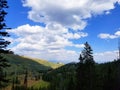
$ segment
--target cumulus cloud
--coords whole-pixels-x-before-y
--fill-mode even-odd
[[[63,27],[67,27],[72,28],[76,30],[77,29],[81,30],[85,28],[87,24],[87,23],[86,19],[90,18],[94,15],[104,14],[108,14],[108,13],[110,10],[115,8],[114,5],[115,3],[119,3],[120,1],[118,0],[49,0],[51,1],[45,0],[34,0],[36,1],[30,0],[23,0],[23,6],[25,7],[29,7],[30,9],[30,11],[28,13],[28,18],[36,22],[43,22],[47,24],[52,23],[57,23],[63,26]]]
[[[94,54],[94,58],[96,62],[100,63],[114,61],[116,59],[118,59],[118,51],[104,51],[106,52],[96,53]]]
[[[87,26],[87,19],[90,18],[95,15],[105,14],[109,14],[111,9],[115,9],[114,4],[116,3],[120,3],[120,1],[118,0],[48,0],[22,0],[24,8],[25,7],[30,8],[28,14],[28,18],[33,21],[43,23],[47,26],[43,27],[37,25],[33,26],[32,26],[28,24],[20,26],[16,28],[9,31],[13,35],[14,33],[14,37],[8,38],[12,43],[13,46],[11,50],[18,54],[23,55],[29,56],[46,59],[49,60],[60,60],[64,62],[69,62],[78,60],[79,54],[77,51],[71,50],[72,49],[67,50],[66,47],[68,47],[81,48],[85,46],[82,44],[76,43],[78,44],[73,43],[72,40],[83,38],[88,36],[88,34],[81,31],[82,30]],[[107,37],[111,38],[115,38],[117,36],[119,36],[119,32],[116,32],[115,37],[110,35],[100,35],[100,36],[105,38]],[[71,33],[68,28],[69,28],[73,31]]]
[[[16,54],[23,55],[31,57],[40,58],[45,59],[51,61],[56,60],[54,61],[58,62],[60,61],[65,63],[70,62],[77,62],[80,52],[78,52],[74,50],[68,50],[64,48],[68,47],[72,47],[77,48],[79,49],[84,47],[84,44],[75,44],[71,41],[69,40],[73,39],[77,39],[82,37],[86,37],[87,35],[87,34],[82,32],[76,33],[79,35],[77,36],[70,33],[68,29],[66,29],[58,25],[52,26],[56,29],[52,30],[49,30],[48,27],[44,27],[46,28],[39,26],[32,26],[28,24],[22,26],[20,26],[14,29],[10,30],[9,29],[9,33],[15,34],[17,38],[12,37],[6,38],[13,43],[10,45],[16,45],[10,49],[16,53]],[[100,53],[95,53],[94,56],[94,60],[99,63],[105,62],[112,61],[117,58],[117,51],[108,51]],[[119,35],[120,33],[119,31],[115,33],[115,35]],[[57,31],[54,31],[55,30]]]
[[[120,31],[115,32],[112,36],[112,34],[104,33],[99,34],[98,37],[102,39],[112,39],[119,38],[120,36]]]
[[[77,54],[77,52],[71,50],[67,50],[64,48],[69,47],[81,48],[85,46],[82,44],[75,44],[70,40],[75,39],[77,39],[88,36],[87,35],[87,33],[79,32],[73,33],[69,32],[69,30],[65,28],[58,24],[50,25],[51,26],[47,25],[46,27],[42,27],[37,25],[36,26],[32,26],[28,24],[24,25],[23,25],[11,30],[9,30],[9,34],[10,32],[12,36],[14,33],[14,37],[8,38],[12,43],[12,45],[16,45],[12,48],[12,52],[13,51],[18,54],[23,55],[35,57],[41,58],[49,60],[75,60],[74,58]],[[16,38],[14,38],[15,36],[16,34]]]

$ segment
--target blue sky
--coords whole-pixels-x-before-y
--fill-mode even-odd
[[[11,27],[13,29],[8,31],[11,35],[11,37],[7,39],[11,41],[11,45],[8,47],[17,54],[32,57],[45,59],[50,61],[61,62],[67,63],[70,62],[78,61],[78,58],[80,53],[84,46],[83,44],[87,41],[91,46],[93,49],[94,54],[94,58],[96,62],[104,62],[111,61],[117,58],[118,40],[120,36],[120,1],[118,0],[83,0],[50,0],[52,1],[44,0],[9,0],[7,4],[11,7],[6,11],[8,11],[8,15],[6,16],[6,20],[7,26]]]

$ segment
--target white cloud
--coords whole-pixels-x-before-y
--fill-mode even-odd
[[[110,11],[106,11],[106,13],[105,11],[106,15],[110,14]]]
[[[117,36],[120,36],[120,31],[118,31],[114,34]]]
[[[82,30],[87,26],[87,19],[92,17],[94,15],[106,14],[110,13],[110,10],[115,8],[114,5],[115,3],[120,2],[119,0],[49,0],[51,1],[45,0],[23,0],[23,6],[26,7],[30,8],[28,14],[28,18],[33,21],[36,22],[42,22],[46,24],[46,26],[45,27],[41,27],[37,25],[35,26],[31,26],[28,24],[20,26],[14,29],[9,31],[11,33],[17,36],[15,37],[17,38],[9,38],[9,39],[14,47],[11,49],[16,53],[22,55],[30,56],[35,57],[41,58],[49,60],[61,60],[64,62],[77,61],[79,56],[79,52],[78,54],[76,51],[64,49],[67,47],[70,47],[81,48],[85,45],[81,44],[74,44],[71,40],[78,39],[89,36],[87,35],[89,34],[79,31]],[[120,33],[116,31],[115,35],[105,34],[101,35],[100,36],[104,38],[117,38],[115,37],[120,35]],[[69,32],[68,28],[72,28],[74,30],[71,32]]]
[[[113,35],[106,33],[102,33],[98,35],[99,38],[104,39],[112,39],[119,38],[120,36],[120,31],[115,32]]]
[[[106,33],[102,33],[97,36],[100,37],[102,39],[114,39],[118,37],[119,36],[113,35],[111,35]]]
[[[62,62],[66,63],[75,61],[76,62],[78,61],[79,55],[81,53],[73,50],[68,49],[70,50],[65,49],[65,47],[72,47],[79,48],[79,49],[84,47],[84,44],[75,44],[69,40],[72,39],[77,39],[82,37],[86,37],[86,33],[80,32],[82,33],[74,33],[79,35],[75,37],[74,34],[70,33],[68,29],[66,29],[62,27],[56,25],[54,26],[55,30],[49,30],[48,27],[44,28],[45,27],[35,26],[30,26],[29,24],[25,24],[27,25],[24,25],[9,31],[10,33],[18,35],[17,36],[17,38],[12,37],[7,38],[13,43],[10,45],[16,45],[10,49],[19,55],[23,55],[31,57],[40,58],[45,59],[51,61],[56,60],[54,61]],[[100,53],[95,53],[94,56],[94,60],[99,63],[104,62],[112,61],[117,58],[117,51],[108,51]],[[115,35],[119,35],[120,34],[119,31],[115,33]],[[69,37],[64,37],[67,36]],[[55,28],[56,27],[58,28]],[[70,37],[69,35],[70,34]]]
[[[30,0],[23,0],[23,6],[25,7],[29,7],[31,9],[28,13],[28,18],[36,22],[43,22],[47,24],[52,23],[57,23],[61,25],[63,27],[68,27],[70,28],[82,30],[83,29],[86,27],[87,23],[86,19],[90,18],[93,16],[91,15],[107,14],[111,11],[110,10],[115,8],[114,5],[115,3],[119,3],[120,1],[118,0],[49,0],[51,1],[45,0],[34,0],[36,1]]]
[[[96,62],[100,63],[114,61],[116,59],[118,59],[118,51],[105,51],[107,52],[96,53],[94,54],[94,58]]]
[[[47,25],[46,27],[37,26],[30,26],[29,24],[25,24],[27,25],[20,26],[14,29],[10,30],[9,29],[9,33],[16,35],[17,38],[12,37],[8,39],[13,43],[10,45],[14,45],[13,49],[11,50],[18,54],[23,55],[35,57],[41,58],[49,60],[71,60],[69,61],[75,60],[74,58],[77,54],[77,52],[70,50],[65,49],[66,47],[70,47],[81,48],[85,45],[81,44],[75,44],[70,40],[75,39],[79,39],[87,36],[87,33],[79,32],[72,33],[67,29],[58,24],[50,25],[51,26]],[[65,61],[63,62],[68,62],[66,61]]]
[[[76,32],[78,33],[68,33],[62,37],[64,37],[70,39],[77,39],[88,36],[88,34],[86,33],[80,32]]]

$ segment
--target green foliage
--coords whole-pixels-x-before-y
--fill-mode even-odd
[[[11,68],[10,66],[8,71],[7,69],[8,74],[10,74],[14,75],[15,73],[18,74],[24,74],[26,69],[28,69],[28,71],[36,74],[39,72],[45,72],[53,68],[49,67],[48,67],[44,65],[34,61],[34,60],[27,58],[22,57],[17,55],[11,54],[7,55],[6,56],[7,60],[10,62],[11,66]]]
[[[36,72],[45,72],[49,70],[52,70],[54,65],[56,68],[61,66],[61,64],[57,64],[43,60],[30,58],[20,56],[12,54],[8,54],[10,55],[6,55],[7,60],[10,62],[11,66],[8,72],[11,73],[15,74],[14,73],[14,72],[18,73],[21,74],[19,73],[24,73],[24,71],[27,67],[28,71],[30,71],[37,74]]]
[[[77,80],[77,84],[76,89],[79,90],[94,90],[95,82],[94,84],[95,78],[95,63],[93,59],[93,57],[92,53],[93,55],[91,47],[87,42],[84,44],[85,46],[81,54],[80,55],[80,59],[79,57],[80,62],[78,64],[77,71],[76,69],[77,73],[76,76]]]
[[[87,43],[85,43],[85,47],[80,55],[79,60],[81,61],[78,63],[71,63],[67,64],[55,69],[50,68],[52,67],[46,67],[51,65],[50,64],[46,65],[45,65],[38,63],[38,61],[28,58],[19,56],[18,55],[10,54],[6,56],[7,60],[11,63],[12,66],[9,69],[9,71],[7,70],[5,71],[9,72],[14,72],[12,73],[8,73],[13,77],[14,77],[12,81],[12,90],[120,90],[120,60],[118,60],[111,62],[101,64],[97,64],[94,62],[92,50],[89,44]],[[21,73],[22,78],[23,77],[25,77],[24,79],[28,76],[29,80],[30,78],[31,72],[33,76],[34,74],[35,80],[40,80],[39,82],[30,87],[26,87],[23,83],[22,85],[21,82],[18,78]],[[27,72],[24,71],[27,70]],[[44,62],[43,60],[42,62]]]
[[[118,60],[116,61],[110,62],[102,64],[100,64],[96,65],[97,81],[96,79],[97,90],[120,90],[120,85],[119,87],[120,79],[120,61]]]
[[[14,87],[12,87],[12,90],[49,90],[49,87],[50,83],[42,80],[38,82],[33,85],[33,86],[25,88],[27,87],[23,85],[14,85]]]
[[[33,89],[38,90],[36,89],[40,90],[38,89],[42,90],[41,89],[49,87],[50,83],[42,80],[32,86]]]
[[[83,90],[81,89],[87,90],[120,90],[120,84],[119,86],[120,80],[120,62],[118,59],[117,61],[111,62],[100,64],[96,64],[94,65],[95,69],[94,74],[95,76],[94,77],[92,76],[88,77],[85,75],[89,75],[87,76],[91,75],[91,73],[89,74],[88,70],[83,66],[83,72],[82,70],[79,72],[81,72],[81,76],[78,76],[82,78],[78,79],[80,78],[76,78],[76,72],[77,74],[76,70],[80,65],[82,69],[82,66],[83,64],[78,63],[80,64],[71,63],[63,66],[59,68],[49,72],[45,75],[43,79],[48,81],[49,83],[50,81],[50,85],[48,89],[45,90]],[[90,82],[91,84],[90,80],[94,81],[92,82],[93,86],[93,89],[88,89],[90,88],[85,85],[91,85]],[[76,88],[78,82],[79,80],[79,84],[82,88],[83,89],[78,88],[78,87]]]
[[[25,89],[25,86],[22,86],[18,84],[14,85],[14,88],[16,88],[11,90],[77,90],[76,86],[78,79],[77,81],[76,74],[76,70],[79,66],[80,62],[79,64],[74,63],[70,63],[68,64],[67,64],[54,70],[50,71],[49,71],[44,75],[43,76],[43,80],[42,80],[37,83],[36,83],[31,87],[27,87],[29,88]],[[92,77],[90,78],[95,78],[94,83],[95,86],[94,87],[92,90],[120,90],[120,85],[119,87],[120,79],[120,62],[119,60],[117,61],[101,64],[95,64],[95,77],[90,76]],[[85,79],[89,77],[84,76],[82,76],[83,80],[86,85],[89,85],[89,80],[87,80]],[[85,90],[86,90],[90,89],[88,87],[84,87]],[[86,69],[87,72],[85,72],[83,73],[87,74],[88,71]],[[83,69],[85,70],[84,67]],[[81,90],[80,88],[79,90]],[[43,81],[44,80],[46,81]]]
[[[38,62],[34,60],[29,58],[16,55],[12,54],[8,54],[4,57],[10,62],[11,66],[10,67],[5,69],[8,75],[9,75],[8,78],[10,79],[12,87],[15,88],[19,89],[20,90],[20,88],[25,88],[25,84],[24,87],[18,84],[21,84],[21,81],[20,79],[21,77],[24,82],[24,78],[26,74],[26,69],[28,73],[29,78],[28,76],[28,78],[34,80],[42,80],[42,77],[45,73],[50,71],[53,70],[52,68],[47,66],[47,62],[46,64],[46,65],[38,63]],[[51,62],[51,66],[52,65],[54,64],[55,66],[55,63],[52,64]],[[60,64],[56,64],[57,67],[57,65],[59,66]],[[44,61],[46,62],[48,61]],[[43,60],[42,61],[43,63]]]
[[[49,81],[50,82],[50,86],[48,90],[69,90],[70,88],[69,84],[70,86],[71,84],[71,90],[75,90],[75,74],[76,64],[74,63],[71,63],[67,64],[61,67],[47,73],[43,78],[45,80]]]
[[[32,59],[32,60],[37,62],[48,67],[50,67],[54,69],[55,69],[64,65],[65,64],[59,63],[57,63],[49,62],[45,60],[37,59],[33,58],[29,58]],[[26,58],[27,58],[27,57],[26,56]]]
[[[4,55],[9,53],[9,49],[8,51],[6,48],[10,43],[10,42],[5,40],[4,37],[8,37],[9,36],[8,32],[5,31],[7,30],[3,30],[6,28],[5,19],[6,14],[7,16],[7,11],[6,13],[5,9],[8,8],[7,1],[5,0],[0,0],[0,88],[4,87],[5,84],[3,84],[8,82],[7,78],[6,80],[6,75],[4,69],[4,68],[9,67],[9,63],[8,62],[4,56],[6,56]]]

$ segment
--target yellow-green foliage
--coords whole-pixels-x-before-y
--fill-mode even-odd
[[[55,69],[64,65],[65,64],[60,63],[56,63],[50,62],[46,60],[33,58],[25,57],[23,58],[28,58],[34,61],[38,62],[38,63],[48,67],[50,67],[54,69]]]
[[[49,62],[44,60],[40,60],[36,59],[35,61],[37,61],[37,62],[46,66],[48,66],[54,69],[59,67],[64,65],[62,64]]]
[[[40,81],[39,82],[34,84],[32,87],[35,89],[43,88],[47,88],[50,84],[50,83],[42,80]]]
[[[14,72],[17,71],[21,72],[24,71],[25,68],[27,68],[32,71],[46,70],[52,69],[50,68],[52,67],[48,67],[33,60],[29,58],[25,58],[17,55],[9,54],[10,55],[6,55],[7,60],[10,62],[11,68],[10,66],[9,70]]]
[[[52,68],[54,69],[59,67],[63,65],[64,64],[59,64],[47,61],[47,60],[32,58],[23,56],[13,55],[15,54],[10,54],[6,56],[7,59],[10,63],[12,67],[10,68],[13,69],[11,68],[15,69],[17,65],[17,68],[24,67],[29,67],[31,69],[32,67],[33,70],[38,69],[46,70]]]

